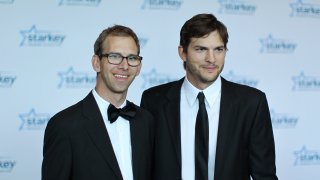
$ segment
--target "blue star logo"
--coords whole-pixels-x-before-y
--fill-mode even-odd
[[[65,72],[60,72],[59,71],[58,76],[60,76],[60,82],[58,86],[58,88],[67,87],[73,88],[82,87],[87,87],[91,88],[94,87],[94,83],[96,82],[96,76],[94,75],[88,75],[87,73],[79,72],[75,72],[72,66]]]
[[[296,159],[294,163],[295,167],[297,165],[320,165],[320,152],[318,151],[313,151],[307,150],[307,149],[304,145],[301,150],[293,152],[296,157]]]
[[[297,0],[297,2],[295,3],[291,3],[290,6],[292,9],[291,15],[290,15],[291,17],[295,15],[296,13],[298,16],[299,12],[300,11],[307,6],[311,6],[306,4],[305,4],[301,1],[303,0]]]
[[[20,31],[21,34],[23,38],[20,44],[20,46],[60,46],[64,40],[66,36],[64,35],[58,34],[48,31],[41,31],[37,30],[36,26],[34,25],[28,30],[24,30]]]
[[[72,77],[76,74],[74,70],[73,71],[73,67],[71,67],[65,72],[60,72],[59,71],[58,76],[60,76],[60,82],[58,86],[60,89],[63,85],[63,84],[67,82],[68,77]]]
[[[220,5],[219,13],[237,14],[247,15],[251,15],[255,13],[257,7],[256,6],[256,5],[251,4],[247,3],[243,0],[219,0],[218,2]]]
[[[263,39],[260,39],[260,41],[262,45],[261,50],[260,48],[260,52],[262,52],[266,51],[267,48],[268,50],[268,46],[276,41],[272,36],[270,33],[267,38]]]
[[[23,40],[21,41],[20,46],[22,46],[26,43],[26,39],[27,40],[29,35],[36,34],[37,32],[36,26],[34,25],[28,30],[24,30],[20,31],[21,35],[23,36]]]
[[[294,83],[294,85],[292,89],[294,90],[299,89],[300,85],[298,84],[301,84],[301,86],[306,79],[307,81],[307,78],[304,74],[304,72],[302,72],[297,76],[292,77],[292,79]]]
[[[298,118],[296,117],[290,116],[286,114],[277,113],[273,110],[271,108],[270,112],[273,128],[294,128],[296,125],[298,121]]]
[[[142,74],[142,79],[143,77],[144,82],[142,86],[142,89],[144,89],[161,84],[163,84],[171,81],[174,79],[171,79],[169,75],[157,73],[156,69],[154,68],[148,73]]]
[[[261,39],[260,40],[262,47],[261,45],[260,53],[266,52],[269,53],[291,53],[295,50],[297,45],[293,43],[289,42],[284,41],[286,40],[279,39],[275,39],[270,33],[267,38]]]
[[[304,17],[320,17],[320,6],[318,6],[311,4],[303,3],[303,1],[301,0],[297,0],[297,2],[295,3],[291,3],[290,6],[292,9],[292,11],[290,15],[291,17],[295,16]]]
[[[50,115],[48,114],[43,114],[45,113],[40,114],[35,112],[35,109],[32,108],[30,111],[31,112],[20,114],[19,116],[22,122],[20,127],[19,130],[27,129],[29,130],[44,129],[46,125],[50,118]]]
[[[300,75],[296,76],[295,75],[292,79],[294,83],[292,90],[319,90],[320,88],[320,78],[313,77],[309,76],[304,76],[306,75],[302,72],[301,71]]]
[[[144,0],[144,2],[141,7],[141,9],[161,9],[176,10],[180,8],[183,2],[182,0],[169,0],[163,1],[165,0]]]

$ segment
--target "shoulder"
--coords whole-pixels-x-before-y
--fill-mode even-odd
[[[141,123],[138,124],[144,124],[142,125],[150,128],[150,129],[154,129],[154,118],[152,114],[147,110],[133,103],[135,107],[136,111],[136,115],[135,119]]]
[[[136,113],[138,116],[141,116],[147,119],[152,119],[153,117],[151,113],[145,109],[131,102],[135,107]]]
[[[267,101],[266,96],[264,92],[256,88],[245,85],[240,84],[228,81],[222,78],[222,85],[221,94],[222,98],[226,99],[227,98],[233,101],[234,102],[238,102],[242,104],[260,104],[261,102],[265,102]]]
[[[47,125],[46,129],[55,128],[61,128],[65,129],[71,126],[74,122],[81,114],[82,101],[79,102],[62,110],[51,117]]]
[[[71,135],[77,127],[78,126],[78,122],[81,112],[81,100],[80,102],[62,110],[54,115],[55,116],[51,117],[46,126],[45,131],[44,137],[44,141],[46,144],[50,142],[52,142],[58,139],[63,139],[67,137],[70,137]]]
[[[223,79],[225,78],[220,78],[222,79],[222,91],[231,91],[236,94],[243,95],[247,95],[260,96],[265,94],[264,92],[254,87],[249,87],[251,86],[236,83]]]

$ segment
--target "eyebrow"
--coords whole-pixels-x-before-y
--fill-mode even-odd
[[[196,45],[192,48],[199,48],[210,49],[208,47],[199,45]],[[219,46],[218,46],[212,49],[218,49],[226,47],[223,45]]]
[[[208,49],[208,47],[203,46],[199,45],[196,45],[192,47],[195,48],[203,48]]]
[[[213,49],[216,49],[225,48],[225,46],[223,45],[219,46],[218,46]]]
[[[118,54],[125,57],[122,53],[118,52],[110,51],[112,52],[107,53],[109,54],[111,53],[114,54]],[[140,56],[137,54],[129,54],[126,56]]]

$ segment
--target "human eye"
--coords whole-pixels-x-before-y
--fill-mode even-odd
[[[225,50],[225,48],[223,47],[218,47],[214,49],[215,52],[220,53],[224,52]]]
[[[131,55],[127,57],[128,61],[138,61],[139,60],[139,56],[133,55]]]
[[[207,49],[208,48],[197,46],[199,47],[195,47],[195,51],[201,53],[205,52]]]
[[[109,53],[108,58],[111,59],[122,59],[122,56],[120,54],[116,53]]]

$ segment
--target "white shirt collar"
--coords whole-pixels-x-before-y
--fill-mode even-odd
[[[92,93],[97,103],[99,108],[102,115],[107,118],[107,116],[104,116],[107,111],[107,110],[109,106],[110,102],[109,102],[105,100],[97,93],[95,89],[94,90],[93,88]],[[123,107],[126,105],[126,99],[121,105],[120,107],[122,108]]]
[[[205,97],[206,104],[209,105],[210,108],[213,107],[214,102],[221,92],[221,79],[220,74],[215,81],[210,86],[203,90]],[[200,91],[201,93],[201,90],[200,90],[191,84],[187,78],[188,77],[185,77],[182,87],[186,93],[186,98],[189,105],[192,106],[194,105],[197,99],[197,96]]]

